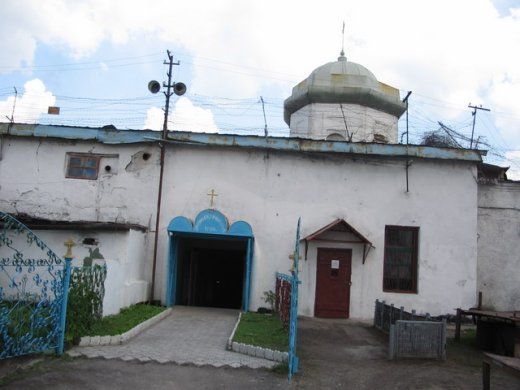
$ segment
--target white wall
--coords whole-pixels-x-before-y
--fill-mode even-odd
[[[145,145],[107,145],[98,143],[49,139],[13,137],[3,137],[2,159],[0,163],[0,209],[10,213],[25,213],[35,217],[57,220],[74,220],[131,223],[147,226],[152,222],[156,207],[155,201],[157,193],[159,152],[157,147]],[[100,166],[100,174],[97,180],[88,180],[65,178],[66,152],[118,154],[117,165],[108,175]],[[144,150],[152,156],[146,161],[141,158]]]
[[[208,191],[215,189],[218,194],[215,207],[226,215],[231,223],[241,219],[251,223],[255,236],[251,308],[263,307],[262,292],[274,289],[275,271],[287,272],[291,264],[288,256],[292,253],[297,219],[302,216],[302,238],[338,218],[343,218],[373,242],[375,247],[362,266],[359,248],[354,248],[351,308],[351,318],[371,318],[373,311],[373,302],[377,298],[435,315],[450,312],[457,307],[469,307],[475,304],[477,240],[477,184],[474,164],[413,160],[410,170],[410,193],[405,193],[405,162],[401,160],[272,152],[256,150],[169,145],[167,152],[157,271],[156,296],[165,299],[167,225],[174,216],[183,215],[192,219],[209,205]],[[50,219],[135,223],[153,228],[158,174],[158,151],[156,147],[141,145],[105,145],[96,143],[32,138],[4,138],[3,159],[0,163],[0,210]],[[418,294],[382,293],[384,229],[386,224],[420,226]],[[138,276],[108,283],[126,300],[136,290],[139,297],[145,282],[150,282],[153,247],[153,230],[147,235],[120,240],[118,261],[113,263],[114,275],[120,275],[122,270]],[[65,179],[65,152],[88,152],[118,154],[117,174],[103,175],[96,181]],[[312,315],[314,305],[315,259],[310,252],[308,260],[302,264],[301,314]],[[152,156],[147,162],[141,158],[143,151],[149,151]],[[123,282],[124,289],[115,288]]]
[[[50,248],[59,256],[64,256],[66,249],[63,243],[71,238],[76,245],[72,250],[74,258],[71,266],[82,266],[84,258],[89,256],[89,251],[98,248],[105,260],[95,260],[94,264],[107,264],[107,275],[105,285],[105,295],[103,303],[103,315],[117,314],[120,309],[135,303],[142,302],[147,299],[147,283],[144,279],[145,234],[136,230],[113,232],[79,231],[55,230],[34,230],[35,234]],[[14,242],[13,247],[22,252],[25,258],[47,258],[35,245],[28,246],[23,235],[17,237]],[[38,272],[42,278],[47,278],[48,274],[45,269],[38,267],[35,272],[27,273],[27,268],[23,267],[22,274],[27,276],[28,283],[26,292],[39,293],[41,289],[34,286],[33,276]],[[9,281],[6,273],[0,273],[0,284],[6,294],[13,290],[8,287]],[[0,258],[12,257],[12,252],[3,245],[0,249]],[[85,238],[94,238],[98,244],[92,245],[86,245],[82,243]]]
[[[372,142],[374,138],[374,134],[380,134],[385,136],[389,143],[397,143],[398,131],[397,126],[398,122],[398,118],[390,114],[357,104],[343,104],[343,114],[339,104],[313,103],[303,107],[291,115],[290,128],[290,135],[294,137],[321,139],[325,139],[330,135],[336,133],[341,134],[346,140],[346,134],[345,121],[343,117],[344,112],[349,132],[353,134],[352,141],[357,142]]]
[[[208,191],[214,188],[218,194],[215,207],[233,221],[243,219],[251,224],[255,237],[251,309],[264,305],[262,291],[274,290],[274,275],[276,271],[288,272],[298,217],[302,217],[302,238],[338,218],[343,218],[373,242],[376,248],[370,252],[364,266],[358,249],[354,248],[351,311],[352,318],[370,318],[373,314],[373,302],[377,298],[432,314],[451,313],[455,307],[469,307],[475,303],[476,285],[477,225],[477,188],[475,167],[471,164],[414,160],[410,172],[410,193],[405,192],[405,161],[353,158],[342,156],[315,156],[292,153],[269,153],[256,150],[239,150],[176,146],[168,149],[166,166],[178,168],[167,170],[165,174],[163,211],[160,225],[163,233],[172,217],[183,215],[192,219],[209,205]],[[384,229],[386,224],[420,226],[418,294],[382,293]],[[300,314],[312,315],[314,303],[315,257],[312,252],[302,266]],[[167,235],[162,233],[159,244],[158,269],[163,275],[157,279],[157,293],[165,297]]]
[[[520,310],[520,183],[500,182],[496,184],[480,184],[478,190],[478,280],[477,290],[483,292],[483,307],[495,310]]]
[[[125,224],[136,224],[148,228],[147,235],[131,231],[131,240],[122,242],[117,262],[109,262],[107,267],[117,273],[126,267],[135,268],[139,260],[139,272],[134,269],[128,271],[130,275],[138,275],[124,279],[123,284],[137,284],[136,293],[128,285],[123,291],[114,286],[114,292],[123,296],[120,303],[142,301],[142,288],[149,289],[153,252],[153,242],[158,180],[159,150],[156,146],[139,144],[123,145],[108,145],[94,142],[63,140],[49,138],[17,137],[4,137],[0,165],[0,210],[14,214],[26,214],[32,217],[63,221],[114,222]],[[98,179],[90,180],[65,178],[67,152],[95,153],[117,155],[117,158],[102,162]],[[56,242],[59,254],[63,254],[63,241],[60,233],[55,233],[60,237]],[[107,311],[111,313],[119,309],[120,304],[114,305],[107,303]],[[113,165],[110,174],[104,171],[105,162]],[[148,160],[142,159],[145,152],[151,154]],[[109,248],[111,240],[107,239],[105,245]],[[125,258],[121,253],[129,253]]]

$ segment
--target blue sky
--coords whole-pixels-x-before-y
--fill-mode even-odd
[[[409,90],[414,91],[410,100],[410,131],[413,141],[418,141],[424,132],[438,130],[438,120],[464,134],[471,132],[471,113],[467,103],[482,104],[493,111],[478,113],[476,132],[492,151],[487,161],[511,167],[513,177],[520,177],[520,1],[503,0],[417,1],[334,1],[304,2],[194,1],[187,3],[159,0],[147,3],[140,1],[62,1],[7,0],[0,3],[0,9],[5,21],[0,27],[2,56],[0,60],[0,116],[11,116],[14,85],[19,91],[14,121],[96,126],[113,124],[120,128],[160,127],[163,96],[150,94],[146,88],[150,79],[165,80],[165,49],[170,49],[182,65],[174,67],[174,80],[188,84],[188,94],[173,100],[169,128],[202,131],[262,133],[264,125],[260,96],[264,97],[270,134],[285,135],[289,132],[283,120],[283,100],[289,96],[292,87],[319,65],[336,59],[341,48],[341,24],[346,19],[345,47],[348,59],[366,66],[382,81],[400,89],[403,96]],[[61,107],[60,116],[47,115],[47,106],[53,104]]]

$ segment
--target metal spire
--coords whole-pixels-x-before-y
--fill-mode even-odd
[[[345,53],[344,48],[344,43],[345,27],[345,23],[343,20],[342,35],[342,48],[340,53],[340,57],[338,57],[338,61],[346,61]]]

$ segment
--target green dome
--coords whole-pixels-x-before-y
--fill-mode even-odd
[[[378,81],[372,72],[363,66],[353,62],[347,61],[346,57],[342,55],[336,61],[325,64],[315,69],[308,77],[293,88],[292,95],[284,101],[284,120],[290,126],[290,115],[310,103],[331,103],[358,104],[376,109],[398,117],[405,111],[406,105],[401,102],[398,90]]]

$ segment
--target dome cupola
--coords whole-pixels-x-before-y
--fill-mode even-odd
[[[284,101],[284,119],[291,129],[291,136],[304,138],[325,139],[342,139],[361,142],[397,142],[397,121],[406,109],[406,105],[400,100],[399,90],[383,83],[379,82],[372,72],[362,65],[348,61],[342,52],[337,61],[327,63],[315,69],[308,77],[293,88],[291,96]]]

